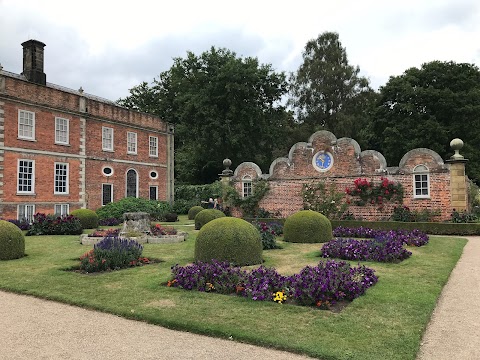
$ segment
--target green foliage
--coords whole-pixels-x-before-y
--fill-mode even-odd
[[[432,209],[412,210],[406,206],[399,206],[394,208],[393,213],[391,218],[393,221],[410,222],[426,222],[435,221],[436,217],[438,217],[441,213],[439,209],[436,210]]]
[[[92,210],[88,209],[77,209],[73,211],[72,210],[71,215],[77,217],[80,221],[82,225],[83,229],[94,229],[98,227],[98,224],[99,218],[96,212]]]
[[[64,216],[57,216],[49,214],[38,213],[34,215],[34,220],[30,228],[26,234],[27,236],[34,235],[77,235],[82,234],[83,228],[79,218],[72,215]]]
[[[22,258],[25,254],[25,239],[23,234],[21,230],[15,225],[9,222],[4,220],[0,220],[0,260],[8,260]]]
[[[326,181],[321,180],[315,183],[304,184],[302,190],[302,194],[304,209],[318,212],[324,215],[329,219],[340,219],[348,208],[348,204],[343,200],[345,196],[343,192],[338,192],[334,183],[330,183],[328,187],[325,182]]]
[[[280,100],[287,92],[286,74],[274,72],[271,65],[260,64],[257,58],[247,57],[238,57],[232,50],[212,48],[199,55],[188,51],[185,58],[175,58],[170,69],[161,73],[151,86],[144,82],[130,90],[130,96],[117,102],[123,106],[155,114],[175,124],[175,136],[182,140],[175,143],[175,177],[177,182],[193,184],[210,183],[218,179],[218,174],[223,170],[222,161],[227,153],[235,165],[245,161],[254,161],[261,166],[268,167],[273,159],[273,153],[290,117]]]
[[[469,211],[459,211],[454,209],[452,212],[451,217],[451,221],[454,223],[474,223],[478,221],[478,217],[476,214],[468,212]]]
[[[219,180],[212,183],[204,185],[176,185],[174,193],[175,201],[173,208],[179,214],[187,214],[190,208],[194,206],[200,206],[200,204],[210,198],[215,198],[222,195],[222,186]]]
[[[149,214],[151,219],[161,221],[165,220],[165,215],[172,212],[172,207],[167,202],[161,201],[143,199],[143,198],[127,197],[118,201],[110,203],[96,210],[100,220],[112,218],[123,220],[123,214],[129,212],[145,212]]]
[[[327,217],[317,212],[310,210],[303,210],[298,212],[297,212],[290,216],[285,221],[283,231],[284,237],[284,241],[288,242],[303,243],[318,243],[330,241],[333,237],[332,232],[332,226]]]
[[[213,220],[221,217],[225,217],[225,215],[222,211],[215,209],[203,209],[202,211],[198,212],[194,219],[195,221],[195,229],[197,230],[201,229],[204,225]]]
[[[196,261],[208,262],[212,262],[212,260],[225,261],[238,266],[253,265],[262,263],[262,244],[259,231],[253,225],[242,219],[229,217],[224,217],[212,221],[201,228],[196,238],[194,256]]]
[[[309,126],[310,133],[316,130],[324,129],[329,130],[338,135],[353,137],[363,128],[368,119],[365,115],[375,99],[374,93],[369,86],[369,82],[367,78],[359,76],[360,69],[349,64],[346,51],[341,44],[338,33],[330,32],[324,32],[315,39],[308,41],[303,52],[303,62],[297,71],[290,77],[291,89],[291,97],[289,102],[296,110],[298,120]]]
[[[196,216],[200,211],[204,210],[205,209],[201,206],[194,206],[190,208],[188,212],[188,220],[194,220]]]
[[[244,217],[252,217],[256,216],[260,209],[259,207],[259,203],[263,198],[269,190],[269,185],[267,181],[263,180],[258,180],[260,181],[255,181],[252,185],[252,193],[249,197],[242,198],[234,187],[230,186],[226,186],[225,190],[226,192],[225,201],[235,207],[240,208],[242,212]]]
[[[368,125],[371,136],[369,140],[369,147],[382,152],[389,164],[396,165],[407,151],[417,148],[429,148],[436,152],[444,159],[448,158],[453,153],[449,145],[453,138],[461,138],[465,144],[460,153],[470,160],[465,170],[470,179],[478,183],[480,179],[480,131],[480,70],[475,64],[433,61],[424,64],[419,68],[409,68],[402,75],[391,77],[385,86],[380,88],[380,97],[371,122]]]

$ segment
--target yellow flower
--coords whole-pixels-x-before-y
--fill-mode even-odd
[[[273,294],[273,301],[276,302],[281,303],[287,299],[287,297],[284,293],[283,291],[279,291]]]

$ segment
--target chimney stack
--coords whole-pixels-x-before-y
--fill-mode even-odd
[[[45,44],[39,41],[35,40],[29,40],[21,44],[23,47],[23,70],[22,74],[25,76],[28,81],[38,84],[42,85],[46,85],[46,75],[44,72],[44,50]]]

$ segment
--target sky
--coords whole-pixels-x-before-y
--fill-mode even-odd
[[[302,62],[302,52],[307,42],[327,31],[337,32],[351,65],[360,67],[360,75],[367,77],[374,90],[386,84],[390,76],[398,76],[408,69],[433,60],[463,62],[480,66],[480,0],[405,0],[401,1],[375,0],[289,0],[198,1],[186,0],[171,1],[139,0],[134,1],[88,0],[77,1],[59,0],[0,0],[0,63],[4,70],[19,74],[22,70],[22,42],[33,38],[46,44],[44,69],[48,82],[76,90],[82,87],[87,93],[115,101],[129,95],[129,89],[145,81],[150,83],[173,65],[173,58],[185,58],[188,50],[198,55],[214,46],[228,49],[243,57],[257,57],[262,64],[271,64],[275,71],[289,73],[296,71]]]

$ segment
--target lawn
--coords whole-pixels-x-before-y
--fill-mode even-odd
[[[194,222],[182,221],[174,226],[191,233],[186,242],[171,244],[144,244],[144,256],[162,259],[161,263],[101,274],[87,275],[64,270],[78,264],[77,258],[92,247],[79,244],[79,236],[38,236],[26,237],[26,258],[0,262],[0,289],[32,295],[111,313],[175,329],[236,340],[305,354],[322,359],[415,359],[421,338],[441,291],[460,256],[466,240],[461,238],[432,236],[427,246],[408,249],[414,253],[409,259],[397,264],[363,263],[367,266],[375,269],[380,281],[339,313],[313,308],[270,302],[254,302],[240,297],[188,291],[164,286],[171,276],[170,267],[175,264],[185,265],[192,262],[196,231],[189,224]],[[297,244],[280,242],[282,249],[264,251],[265,265],[274,267],[285,275],[293,274],[306,265],[318,264],[321,244]]]

